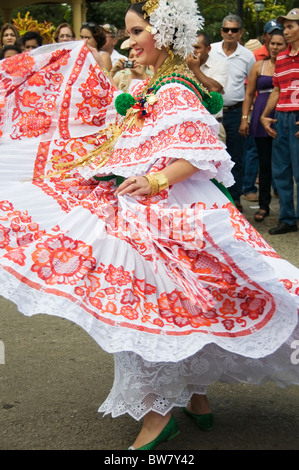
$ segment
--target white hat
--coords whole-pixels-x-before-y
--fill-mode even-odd
[[[262,45],[259,40],[255,39],[249,39],[244,45],[246,48],[252,51],[253,51],[261,47]]]
[[[130,38],[127,38],[125,41],[124,40],[120,46],[120,49],[127,49],[131,46],[129,46]]]

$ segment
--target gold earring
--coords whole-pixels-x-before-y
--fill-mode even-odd
[[[169,55],[172,60],[174,58],[174,54],[169,45],[168,47],[167,45],[166,50],[167,54]]]

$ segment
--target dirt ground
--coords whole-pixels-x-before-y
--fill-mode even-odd
[[[132,443],[141,425],[128,416],[118,418],[104,417],[96,411],[109,392],[113,379],[113,357],[102,351],[83,330],[65,320],[41,315],[29,318],[18,313],[14,305],[4,299],[0,299],[0,340],[5,347],[5,363],[0,365],[0,450],[122,450]],[[259,386],[214,384],[209,390],[209,396],[215,417],[215,426],[211,433],[200,432],[193,421],[179,409],[173,410],[181,429],[180,435],[172,441],[161,445],[159,449],[171,451],[184,450],[299,450],[299,388],[294,386],[282,389],[270,384]],[[276,236],[269,236],[267,230],[276,224],[278,215],[278,202],[275,198],[271,205],[271,215],[261,224],[254,224],[260,232],[274,247],[280,255],[299,267],[299,232]],[[257,203],[249,203],[243,199],[244,214],[251,223]]]

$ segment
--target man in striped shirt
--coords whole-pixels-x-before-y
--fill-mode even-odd
[[[294,8],[285,16],[278,17],[277,22],[283,24],[284,34],[289,47],[279,54],[277,58],[273,80],[273,89],[261,118],[261,122],[268,133],[273,138],[272,159],[272,170],[274,182],[278,192],[280,203],[279,224],[268,232],[273,235],[298,231],[297,220],[299,216],[299,8]],[[297,199],[296,210],[294,203],[294,180],[297,186]],[[267,117],[275,107],[275,120]]]

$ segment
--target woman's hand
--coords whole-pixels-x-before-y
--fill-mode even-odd
[[[85,42],[85,46],[89,49],[98,65],[103,69],[106,69],[105,64],[101,56],[101,55],[97,49],[93,47],[86,41],[88,41],[86,38]]]
[[[151,190],[148,182],[146,178],[142,176],[134,176],[125,180],[118,188],[115,194],[118,196],[122,196],[123,195],[128,194],[131,196],[145,196],[149,194]]]
[[[112,77],[118,72],[122,70],[123,70],[124,66],[125,59],[123,58],[121,58],[117,60],[110,71],[110,73],[112,76]]]
[[[249,124],[247,120],[243,119],[242,118],[241,123],[239,128],[239,132],[243,137],[247,137],[249,134]]]

